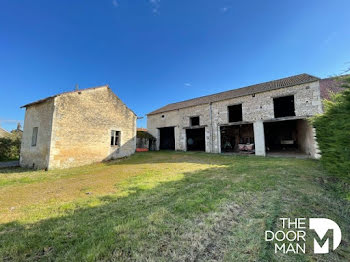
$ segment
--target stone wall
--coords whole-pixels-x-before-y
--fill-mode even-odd
[[[167,127],[176,127],[175,130],[175,147],[177,150],[181,150],[183,148],[181,144],[184,141],[181,141],[181,136],[178,132],[177,126],[178,127],[179,126],[181,114],[176,110],[175,111],[165,112],[167,113],[148,116],[147,119],[147,127],[148,132],[156,138],[156,149],[159,150],[159,132],[158,128]]]
[[[297,120],[298,140],[299,145],[301,150],[314,158],[318,159],[321,157],[320,153],[316,139],[316,130],[312,126],[307,120]]]
[[[185,128],[189,126],[189,119],[193,116],[200,116],[200,125],[205,127],[206,139],[206,152],[220,153],[220,126],[228,123],[228,105],[242,104],[243,122],[252,123],[261,121],[274,119],[274,115],[273,98],[283,96],[294,95],[295,111],[297,117],[308,117],[317,114],[322,113],[322,105],[320,96],[319,81],[314,82],[265,92],[253,95],[245,96],[202,105],[195,106],[152,115],[148,115],[147,122],[147,127],[150,133],[157,138],[157,149],[159,149],[159,132],[157,128],[175,126],[175,150],[186,150],[186,133]],[[261,152],[262,156],[265,153]]]
[[[96,162],[128,156],[134,153],[136,149],[136,116],[107,86],[102,88],[87,90],[66,94],[56,97],[55,102],[55,108],[53,120],[53,127],[51,143],[51,150],[49,168],[63,168],[84,165]],[[121,131],[121,138],[120,146],[111,146],[111,130]]]
[[[25,116],[23,133],[21,145],[20,160],[20,165],[23,167],[28,167],[33,168],[44,169],[48,167],[50,150],[50,146],[52,126],[52,119],[54,108],[54,101],[55,100],[51,99],[47,101],[27,108]],[[33,128],[38,127],[37,143],[36,146],[32,146],[32,142]]]
[[[307,117],[322,113],[322,104],[320,96],[319,82],[317,80],[316,82],[279,89],[255,94],[256,95],[245,96],[213,103],[213,119],[214,127],[217,131],[213,133],[214,148],[213,152],[220,152],[220,141],[218,137],[219,130],[218,126],[228,123],[228,113],[227,106],[237,104],[242,104],[242,109],[243,121],[251,123],[261,121],[274,119],[274,111],[273,98],[291,95],[294,95],[295,111],[295,115],[298,117]]]

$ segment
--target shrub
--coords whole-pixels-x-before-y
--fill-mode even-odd
[[[21,140],[20,138],[13,136],[14,137],[10,137],[0,138],[0,161],[9,160],[19,159],[20,150]]]
[[[317,138],[321,152],[322,152],[321,162],[326,169],[331,173],[345,178],[350,180],[350,91],[349,87],[350,83],[350,76],[346,78],[342,78],[343,85],[346,89],[342,93],[333,95],[330,100],[324,100],[324,114],[315,117],[313,120],[314,125],[317,131]]]

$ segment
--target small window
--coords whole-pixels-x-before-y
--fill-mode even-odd
[[[294,99],[294,95],[290,96],[288,96],[275,98],[273,99],[274,107],[274,112],[275,118],[291,116],[295,116],[295,110]]]
[[[229,122],[238,122],[242,121],[242,104],[238,104],[240,105],[236,105],[228,106],[228,112],[229,116],[228,118]]]
[[[200,120],[199,116],[195,116],[197,117],[191,117],[190,120],[190,125],[193,126],[199,126],[200,124]]]
[[[120,131],[118,131],[112,130],[111,133],[111,146],[120,146]]]
[[[33,147],[37,145],[38,128],[39,127],[35,127],[33,128],[32,139],[32,145]]]

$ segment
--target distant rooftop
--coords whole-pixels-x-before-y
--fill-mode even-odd
[[[329,100],[332,94],[335,94],[344,91],[344,88],[341,87],[343,83],[342,80],[343,77],[347,77],[350,76],[349,73],[348,75],[344,75],[337,77],[331,77],[324,79],[320,80],[320,94],[322,99],[327,99]]]
[[[5,137],[7,137],[11,135],[11,133],[1,127],[0,128],[0,138]]]
[[[244,87],[223,92],[201,97],[196,98],[180,102],[169,104],[156,110],[149,113],[148,115],[151,115],[166,112],[183,108],[195,106],[225,100],[254,94],[273,90],[303,84],[321,80],[313,75],[305,74],[301,74],[280,79],[276,80]]]

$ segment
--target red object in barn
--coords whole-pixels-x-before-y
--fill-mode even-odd
[[[147,148],[138,148],[137,147],[136,152],[146,152],[150,150]]]

